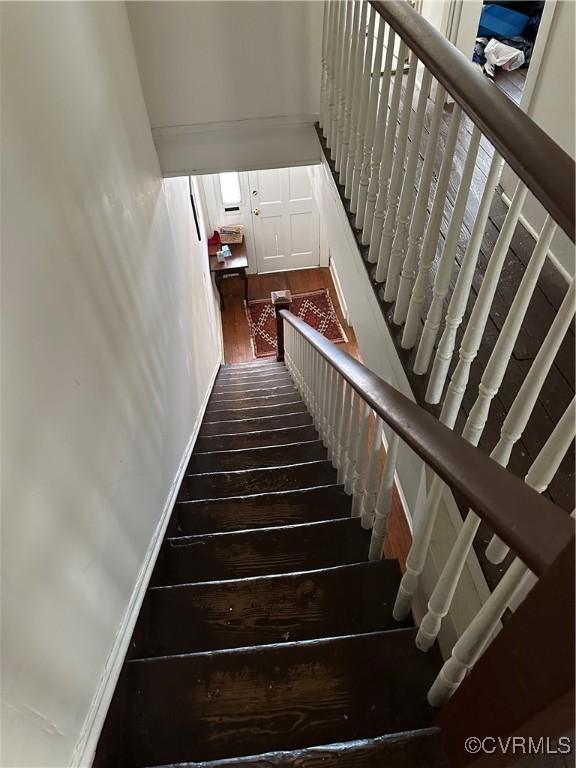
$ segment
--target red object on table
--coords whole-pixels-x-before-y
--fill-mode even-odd
[[[208,244],[211,245],[219,245],[221,242],[220,236],[218,231],[216,229],[208,240]]]

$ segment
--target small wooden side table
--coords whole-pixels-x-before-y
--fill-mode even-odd
[[[248,261],[246,251],[244,239],[241,243],[234,243],[229,245],[232,255],[223,262],[218,262],[216,255],[217,251],[222,246],[214,245],[208,245],[210,272],[213,274],[220,299],[220,310],[224,312],[224,299],[221,288],[221,284],[224,278],[229,275],[237,275],[243,278],[244,284],[244,294],[246,302],[248,301],[248,282],[246,272],[248,265]]]

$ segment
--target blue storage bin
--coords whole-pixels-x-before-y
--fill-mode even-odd
[[[518,36],[522,35],[530,17],[510,9],[499,5],[485,5],[482,11],[478,33],[478,37],[484,37],[501,39]]]

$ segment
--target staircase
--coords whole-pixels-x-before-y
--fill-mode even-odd
[[[424,655],[415,647],[416,630],[410,620],[398,624],[391,615],[402,572],[396,560],[367,561],[370,534],[351,515],[351,497],[347,497],[284,363],[257,362],[221,368],[219,373],[118,684],[99,743],[94,765],[101,768],[269,766],[338,767],[368,766],[428,768],[447,766],[426,694],[442,663],[436,648]]]

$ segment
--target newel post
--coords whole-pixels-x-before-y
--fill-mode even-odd
[[[271,294],[271,300],[275,311],[277,332],[277,354],[276,359],[279,363],[284,361],[284,329],[283,320],[280,314],[281,310],[288,309],[292,301],[292,298],[290,290],[284,290],[280,291],[273,291]]]

